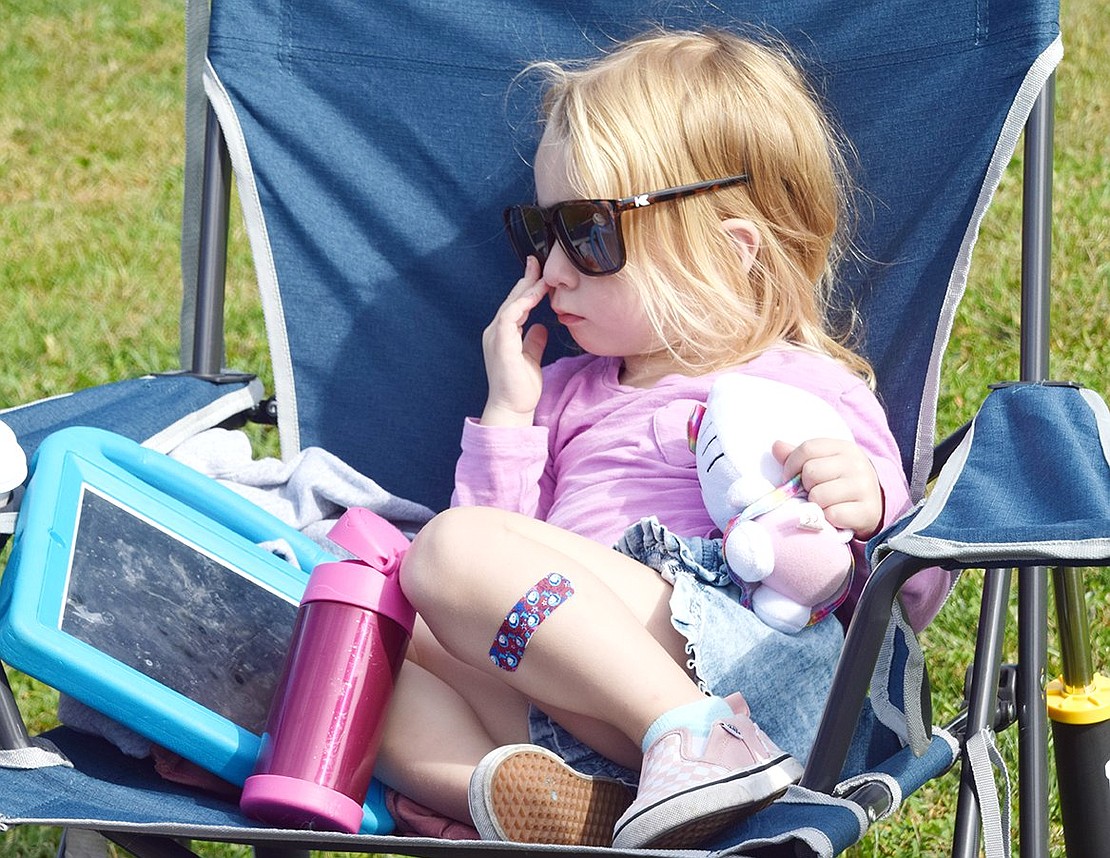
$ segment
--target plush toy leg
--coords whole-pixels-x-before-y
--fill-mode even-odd
[[[739,582],[758,583],[774,571],[775,563],[775,548],[771,532],[759,522],[753,520],[734,523],[729,527],[724,536],[723,552],[732,578]]]
[[[811,609],[779,593],[766,584],[762,584],[755,590],[752,600],[752,610],[767,626],[788,634],[793,634],[799,631],[809,623],[811,616]]]
[[[753,610],[769,626],[788,633],[796,632],[809,623],[814,607],[828,602],[840,592],[852,566],[852,555],[844,534],[829,526],[814,504],[798,501],[785,503],[757,519],[734,523],[725,534],[724,553],[733,580],[760,584],[753,596]]]

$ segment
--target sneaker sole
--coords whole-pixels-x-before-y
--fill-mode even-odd
[[[482,839],[525,843],[600,846],[611,846],[614,825],[633,800],[632,791],[621,782],[613,779],[584,775],[573,770],[558,756],[539,747],[527,745],[510,745],[486,756],[476,769],[470,783],[469,800],[473,822]]]
[[[694,848],[734,823],[767,806],[800,779],[803,770],[799,763],[787,754],[770,762],[760,770],[739,772],[732,777],[697,787],[686,792],[668,796],[653,805],[644,808],[615,830],[612,845],[617,848]]]

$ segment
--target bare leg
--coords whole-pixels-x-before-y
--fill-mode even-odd
[[[408,657],[455,689],[466,700],[498,745],[530,742],[527,722],[529,701],[498,679],[460,661],[448,653],[434,637],[422,618],[418,616]],[[634,771],[640,766],[641,749],[609,724],[548,704],[543,707],[546,713],[592,748],[606,748],[610,759]]]
[[[684,669],[684,640],[669,624],[668,586],[641,564],[595,542],[522,516],[486,508],[459,508],[440,515],[422,530],[406,557],[402,572],[402,587],[440,643],[454,658],[509,686],[524,697],[573,716],[611,725],[624,740],[612,741],[613,732],[597,729],[600,750],[611,757],[625,759],[660,713],[704,697]],[[509,673],[494,666],[487,655],[492,641],[509,608],[531,587],[552,571],[570,578],[576,593],[546,619],[529,643],[518,670]]]
[[[434,637],[422,617],[418,615],[407,657],[446,683],[468,704],[494,742],[499,745],[528,742],[528,700],[499,680],[451,656]]]
[[[384,783],[424,805],[457,820],[470,822],[467,791],[471,773],[484,755],[502,743],[489,735],[481,721],[464,699],[448,685],[412,661],[403,664],[392,698],[375,767],[375,774]]]

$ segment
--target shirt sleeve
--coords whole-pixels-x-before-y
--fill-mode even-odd
[[[472,418],[467,418],[463,428],[461,453],[456,465],[455,487],[450,506],[489,506],[521,513],[533,517],[543,517],[547,501],[542,497],[541,486],[548,457],[548,429],[541,426],[517,427],[485,427]]]
[[[867,453],[875,469],[884,498],[883,516],[879,531],[891,525],[911,507],[909,489],[896,443],[890,433],[882,407],[872,393],[862,384],[844,393],[843,405],[857,442]],[[912,577],[899,591],[906,619],[915,631],[921,631],[939,611],[951,587],[951,574],[937,566],[923,570]],[[852,544],[858,568],[866,568],[866,546],[866,541],[856,539]],[[865,579],[861,578],[852,587],[856,598]]]

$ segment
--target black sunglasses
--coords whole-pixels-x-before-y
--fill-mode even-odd
[[[529,256],[536,256],[541,265],[545,263],[554,240],[559,243],[574,266],[583,274],[597,276],[614,274],[626,264],[626,254],[620,224],[620,213],[659,203],[723,189],[749,180],[747,173],[729,177],[705,181],[632,196],[617,200],[571,200],[544,207],[533,205],[516,205],[505,209],[504,218],[507,232],[512,245],[522,262]]]

